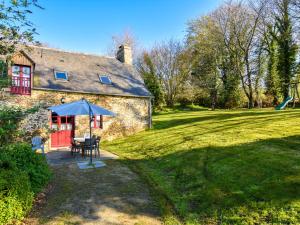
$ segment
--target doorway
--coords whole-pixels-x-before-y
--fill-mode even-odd
[[[74,136],[75,130],[75,117],[73,116],[59,116],[55,113],[52,113],[51,119],[51,123],[50,125],[51,129],[55,130],[55,132],[51,134],[51,147],[68,147],[72,145],[72,140]]]

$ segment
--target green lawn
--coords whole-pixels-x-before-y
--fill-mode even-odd
[[[148,177],[152,184],[167,197],[183,221],[193,224],[293,224],[300,224],[300,110],[293,110],[277,111],[269,109],[265,110],[207,111],[182,111],[163,113],[153,116],[154,128],[133,136],[111,142],[106,142],[103,147],[118,154],[125,160],[133,164],[144,177]]]

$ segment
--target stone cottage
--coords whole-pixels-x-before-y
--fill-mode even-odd
[[[32,46],[27,50],[23,50],[17,53],[12,59],[13,63],[9,70],[12,81],[6,100],[9,104],[21,106],[25,108],[30,108],[37,104],[49,106],[70,102],[84,98],[91,102],[116,113],[116,117],[111,118],[99,115],[96,115],[92,124],[94,134],[99,135],[104,139],[111,140],[118,137],[128,135],[145,129],[151,126],[151,94],[146,88],[142,79],[132,65],[132,58],[131,49],[126,46],[120,46],[116,58],[79,53],[70,52],[49,48]],[[63,116],[61,117],[52,112],[48,112],[47,122],[52,131],[47,142],[47,148],[51,149],[69,146],[71,145],[71,141],[74,136],[83,136],[88,130],[88,116]]]

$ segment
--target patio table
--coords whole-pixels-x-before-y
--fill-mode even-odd
[[[82,153],[82,157],[86,156],[85,155],[85,148],[84,150],[85,146],[85,140],[90,138],[78,137],[74,137],[73,140],[79,142],[79,143],[81,146]],[[91,154],[92,156],[92,151]]]
[[[85,138],[83,137],[74,137],[74,139],[73,137],[74,141],[80,142],[80,143],[85,141]]]

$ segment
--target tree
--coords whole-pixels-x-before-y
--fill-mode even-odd
[[[187,37],[188,48],[190,52],[190,60],[193,79],[194,83],[200,88],[202,88],[208,91],[210,95],[210,104],[213,111],[216,107],[218,94],[220,85],[220,71],[218,67],[219,66],[220,56],[219,51],[217,51],[220,47],[220,43],[222,43],[215,31],[216,26],[213,20],[208,16],[193,21],[189,23],[188,32],[188,39]]]
[[[290,0],[291,7],[292,17],[298,20],[300,19],[300,0]],[[299,20],[297,24],[298,26],[299,29]]]
[[[146,86],[150,92],[151,92],[154,97],[153,107],[159,109],[160,109],[164,102],[163,94],[162,89],[156,70],[155,65],[153,64],[151,56],[146,52],[144,52],[138,59],[137,65],[137,69],[143,78]]]
[[[33,24],[27,17],[32,13],[32,8],[38,7],[39,8],[43,8],[37,4],[37,0],[8,0],[6,1],[1,1],[0,6],[0,55],[5,56],[0,59],[0,89],[9,85],[11,81],[7,76],[7,67],[10,63],[12,55],[18,50],[16,49],[26,48],[27,45],[34,42],[34,35],[37,34]]]
[[[264,82],[265,84],[265,93],[267,96],[272,98],[273,105],[277,105],[279,101],[280,93],[280,83],[277,69],[278,67],[278,45],[275,38],[273,34],[276,34],[275,22],[273,14],[273,6],[270,1],[268,1],[264,10],[261,22],[259,28],[261,35],[262,49],[265,55],[267,64],[266,69],[266,74]],[[265,0],[260,0],[263,1]]]
[[[279,103],[280,89],[280,82],[278,72],[278,45],[276,41],[272,35],[270,33],[275,31],[268,31],[265,36],[265,42],[266,46],[265,48],[268,54],[267,71],[267,75],[265,80],[266,88],[266,94],[272,96],[273,98],[273,105],[277,105]]]
[[[265,87],[265,94],[273,97],[273,103],[277,104],[281,95],[285,97],[289,96],[289,88],[292,80],[299,69],[296,63],[297,49],[295,28],[299,23],[299,16],[295,12],[300,9],[300,0],[249,0],[247,1],[230,1],[224,4],[219,7],[209,15],[196,20],[189,24],[187,39],[188,45],[192,54],[191,62],[193,74],[198,78],[197,83],[199,87],[211,90],[211,102],[214,103],[214,96],[219,96],[224,102],[223,107],[233,107],[238,105],[238,101],[243,97],[239,92],[241,87],[248,100],[248,106],[251,108],[261,103],[262,91]],[[217,78],[222,80],[221,90],[217,90],[218,94],[214,94],[216,90]]]
[[[255,52],[254,65],[254,72],[253,70],[255,80],[254,80],[255,100],[255,105],[259,107],[262,107],[262,96],[264,92],[263,85],[263,78],[265,77],[267,70],[267,58],[266,53],[264,50],[264,43],[262,39],[260,39],[259,45],[257,49],[257,52]]]
[[[241,98],[239,88],[240,83],[238,74],[242,65],[242,58],[238,50],[234,30],[232,24],[233,16],[231,3],[230,2],[221,6],[210,15],[215,22],[216,26],[215,34],[220,37],[219,41],[221,44],[219,49],[217,49],[218,53],[220,56],[219,67],[221,74],[221,78],[223,85],[223,90],[221,95],[223,99],[223,107],[230,108],[238,106],[240,98]]]
[[[182,58],[182,54],[184,54],[184,46],[179,42],[171,39],[171,40],[157,44],[150,52],[151,59],[155,67],[158,78],[161,83],[164,94],[164,98],[168,107],[173,107],[175,103],[179,93],[182,87],[186,81],[187,76],[189,75],[189,71],[186,68],[185,62]]]
[[[277,68],[280,81],[280,86],[281,92],[284,98],[287,98],[289,95],[289,91],[292,79],[295,74],[296,66],[297,45],[294,39],[293,32],[293,24],[291,19],[290,12],[291,0],[276,0],[274,2],[275,10],[274,14],[275,20],[275,27],[277,32],[272,34],[276,41],[278,45],[278,64]]]
[[[234,64],[234,69],[240,78],[243,90],[248,99],[249,105],[248,103],[249,108],[254,107],[254,101],[255,81],[256,83],[255,75],[257,75],[255,68],[256,64],[257,54],[255,53],[259,52],[260,44],[260,38],[258,35],[258,27],[264,6],[264,4],[255,4],[254,2],[250,2],[248,6],[243,4],[241,2],[237,3],[229,3],[227,6],[228,20],[228,24],[229,30],[233,33],[232,40],[233,45],[230,46],[230,51],[233,56]]]
[[[0,59],[0,90],[5,87],[7,87],[11,84],[11,80],[8,78],[7,73],[7,71],[8,73],[7,68],[8,70],[7,65],[5,61]]]
[[[37,34],[33,24],[28,17],[32,13],[32,9],[36,7],[41,8],[38,4],[37,0],[9,0],[0,2],[0,55],[6,55],[8,60],[12,54],[14,54],[18,46],[26,46],[30,43],[34,43],[34,35]]]

